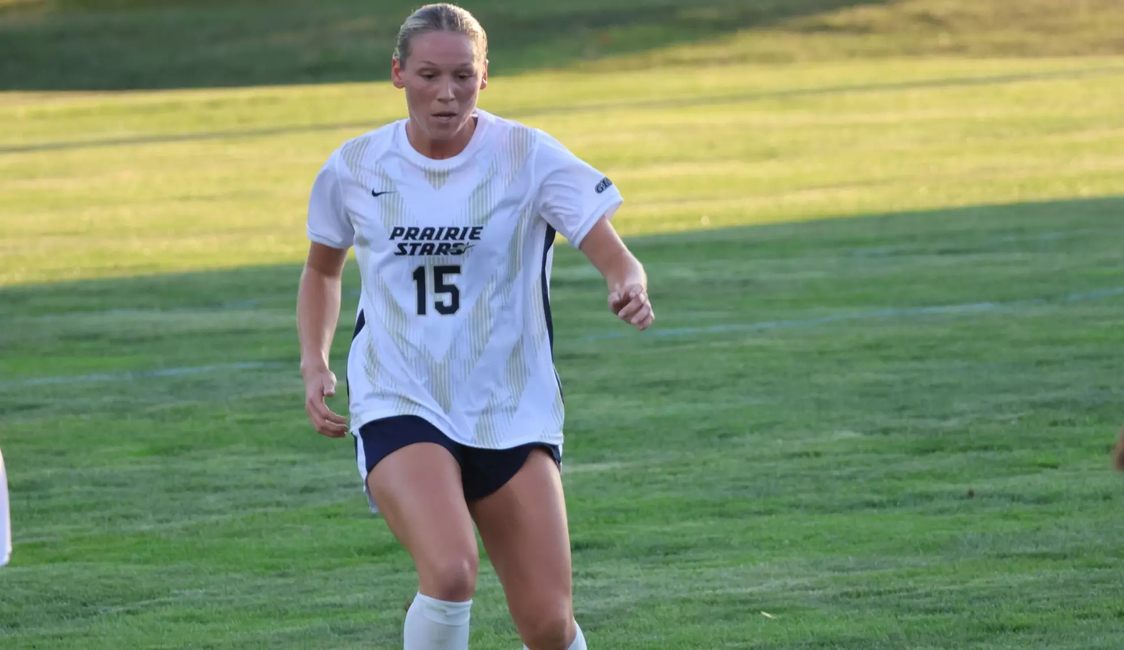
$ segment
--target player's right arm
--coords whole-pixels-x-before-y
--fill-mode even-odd
[[[347,418],[334,413],[327,407],[325,399],[334,395],[337,381],[329,366],[329,353],[334,333],[337,326],[341,303],[342,274],[348,250],[335,248],[312,242],[298,289],[298,332],[301,349],[301,372],[306,388],[305,408],[311,423],[318,432],[329,437],[343,437],[347,431]]]
[[[329,437],[343,437],[347,432],[347,418],[334,413],[326,406],[325,398],[335,395],[336,379],[329,366],[329,353],[340,312],[342,275],[348,249],[353,245],[354,233],[343,202],[339,153],[337,149],[322,167],[313,185],[309,202],[307,230],[311,243],[298,291],[298,333],[301,351],[301,372],[306,387],[305,408],[311,423],[318,432]]]

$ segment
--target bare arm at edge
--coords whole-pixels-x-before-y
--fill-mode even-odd
[[[334,333],[338,323],[341,301],[342,273],[346,262],[347,250],[333,248],[312,242],[299,284],[297,305],[298,319],[298,334],[301,352],[301,373],[306,386],[305,408],[313,427],[323,435],[336,438],[343,437],[347,431],[347,418],[330,411],[324,399],[335,394],[336,378],[329,368],[329,354]]]

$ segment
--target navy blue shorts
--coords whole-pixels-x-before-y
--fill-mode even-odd
[[[530,443],[507,449],[488,449],[467,446],[452,440],[425,419],[416,416],[404,415],[375,420],[362,425],[355,441],[357,460],[360,467],[366,470],[364,477],[383,459],[395,451],[411,444],[423,442],[436,443],[449,450],[460,466],[464,493],[467,501],[475,501],[496,492],[520,470],[533,449],[540,447],[548,451],[557,463],[562,463],[560,446],[543,443]]]

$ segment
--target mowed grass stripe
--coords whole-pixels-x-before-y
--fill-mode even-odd
[[[1003,317],[1034,317],[1044,311],[1033,307],[1048,307],[1052,303],[1069,303],[1108,299],[1124,295],[1124,287],[1111,287],[1057,297],[1036,298],[1006,303],[985,302],[882,309],[821,316],[802,320],[783,320],[719,324],[704,326],[657,329],[645,336],[652,338],[710,338],[726,334],[816,327],[851,321],[903,319],[931,316],[949,316],[979,314],[986,312],[1002,312]],[[280,370],[287,368],[286,364],[278,362],[247,361],[203,366],[183,366],[154,369],[135,369],[112,374],[94,374],[42,376],[20,380],[0,382],[0,392],[6,389],[16,392],[23,388],[88,383],[115,382],[138,382],[202,374],[206,375],[267,369]],[[573,346],[598,341],[618,341],[633,335],[617,330],[607,330],[601,333],[590,334],[558,343]],[[172,329],[160,324],[163,336],[174,336],[177,329],[195,333],[189,322],[185,325],[180,314],[164,319],[144,318],[147,327],[152,327],[154,320],[175,323]],[[216,319],[213,313],[207,317],[208,329],[224,330],[224,319]],[[129,327],[119,317],[113,328],[118,333],[129,331]],[[58,334],[37,330],[38,336],[49,338]],[[257,311],[252,317],[255,324],[264,321]],[[651,352],[634,350],[633,352],[662,354],[666,347]],[[80,317],[69,325],[82,325]]]
[[[1122,124],[1117,87],[1094,78],[1031,80],[970,88],[908,88],[886,92],[778,98],[752,104],[644,109],[607,109],[592,113],[555,113],[534,120],[611,175],[626,193],[627,207],[616,220],[623,233],[633,234],[899,210],[1083,196],[1108,196],[1120,192]],[[0,187],[10,197],[0,231],[5,251],[0,282],[13,284],[79,277],[177,271],[298,260],[304,251],[302,220],[309,180],[330,150],[351,132],[291,133],[255,138],[3,155],[4,179]],[[708,73],[712,87],[782,83],[778,71],[745,66]],[[355,85],[335,106],[400,105],[401,97],[386,89]],[[316,110],[314,89],[271,90],[280,112]],[[838,83],[839,68],[799,66],[788,84]],[[592,75],[573,82],[613,97],[620,77]],[[693,70],[648,75],[650,84],[671,88],[687,81]],[[874,64],[883,80],[918,75],[899,61]],[[155,114],[167,128],[193,119],[191,110]],[[521,95],[542,85],[516,78],[496,81]],[[572,105],[560,84],[547,98],[559,109]],[[488,89],[484,106],[503,114],[506,107]],[[212,91],[185,103],[201,111]],[[179,235],[174,243],[163,238],[163,228],[174,228]],[[948,62],[950,75],[960,72],[961,62]],[[937,75],[935,62],[924,63],[926,74]],[[1008,67],[1022,70],[1028,63],[1016,61]]]
[[[520,106],[516,104],[504,113],[507,118],[522,120],[559,114],[600,113],[611,111],[686,108],[771,101],[796,98],[980,86],[995,86],[1013,83],[1107,77],[1124,75],[1124,66],[1116,65],[1116,59],[1109,59],[1110,64],[1099,67],[1081,67],[1075,70],[953,77],[921,78],[893,83],[861,83],[828,87],[784,88],[708,95],[695,93],[677,97],[684,91],[681,85],[676,92],[661,88],[658,97],[646,100],[616,101],[611,100],[597,103],[571,103],[566,105]],[[396,113],[379,120],[372,116],[353,122],[317,122],[305,124],[283,124],[253,128],[189,132],[172,134],[162,133],[123,135],[117,138],[12,144],[0,147],[0,153],[15,153],[182,142],[264,137],[307,132],[371,128],[396,118]],[[214,90],[203,94],[211,102],[224,101],[239,109],[238,97],[248,92],[255,94],[264,92],[256,89],[248,91],[222,91],[216,98]],[[68,107],[75,103],[71,94],[37,97]],[[134,108],[140,93],[114,99],[125,109]],[[20,105],[19,94],[0,94],[0,112],[6,104]],[[15,114],[29,123],[46,116],[19,109]],[[517,88],[524,90],[534,82],[534,77],[517,77]],[[201,97],[197,90],[187,97],[198,100],[177,108],[191,110]],[[748,67],[756,77],[767,77],[768,71],[758,66]],[[321,97],[331,93],[331,87],[316,86],[315,94]],[[165,101],[176,93],[163,91],[151,97]],[[635,98],[638,89],[628,89],[627,95]],[[385,86],[373,86],[374,89],[385,91]],[[261,121],[270,121],[267,115],[259,117]],[[28,135],[28,131],[14,135]],[[499,78],[501,83],[509,79]]]

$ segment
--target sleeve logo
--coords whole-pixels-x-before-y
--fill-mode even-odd
[[[608,177],[604,177],[596,186],[596,193],[600,194],[613,185],[612,181]]]

